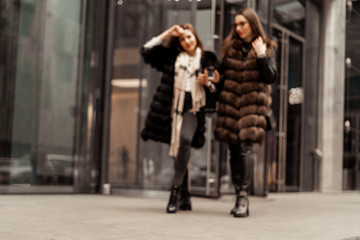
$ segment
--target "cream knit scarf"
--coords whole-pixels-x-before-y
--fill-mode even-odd
[[[172,127],[170,147],[169,155],[175,157],[177,156],[179,146],[180,138],[180,133],[183,119],[182,114],[184,105],[185,95],[185,86],[187,78],[190,78],[191,84],[192,107],[193,107],[190,111],[195,115],[199,111],[201,107],[205,106],[206,102],[205,90],[201,84],[197,81],[196,74],[196,70],[200,69],[200,63],[202,52],[200,48],[197,48],[193,57],[189,55],[184,51],[179,54],[176,60],[175,65],[174,90],[173,102],[172,107]],[[190,67],[189,64],[190,58],[193,58]]]

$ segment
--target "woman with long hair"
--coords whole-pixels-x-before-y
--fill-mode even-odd
[[[207,76],[207,69],[212,68],[218,68],[217,58],[215,54],[205,50],[195,30],[191,24],[187,23],[180,25],[174,25],[149,41],[142,47],[141,52],[145,62],[163,73],[160,86],[157,89],[152,101],[145,125],[141,135],[144,140],[150,139],[170,144],[170,148],[169,155],[175,158],[175,172],[172,184],[169,202],[166,209],[167,213],[175,213],[178,209],[183,210],[191,210],[190,195],[188,191],[188,178],[187,167],[190,157],[190,148],[194,147],[198,148],[202,147],[205,141],[204,135],[205,129],[205,115],[204,110],[205,106],[210,107],[216,103],[212,101],[211,93],[216,89],[215,83],[219,82],[219,74],[215,69],[215,76],[214,80],[210,81]]]
[[[271,85],[275,80],[277,76],[275,57],[276,43],[265,35],[258,16],[254,10],[248,8],[240,10],[236,15],[234,27],[222,44],[221,55],[223,60],[221,68],[222,78],[219,99],[218,115],[216,123],[215,136],[217,140],[228,143],[230,154],[231,175],[236,194],[235,206],[231,209],[230,213],[237,217],[245,217],[249,216],[249,201],[250,185],[253,177],[254,157],[254,150],[253,145],[256,143],[262,144],[265,136],[266,122],[266,116],[270,109],[271,101]]]

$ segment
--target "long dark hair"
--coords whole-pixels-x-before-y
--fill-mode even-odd
[[[194,28],[191,23],[186,23],[179,25],[185,30],[190,30],[194,35],[197,41],[197,47],[199,47],[203,52],[204,48],[203,45]],[[172,36],[164,45],[164,46],[169,48],[172,47],[176,49],[181,52],[184,51],[185,51],[182,47],[179,41],[179,37],[174,37]]]
[[[254,36],[254,38],[256,38],[260,36],[267,45],[268,48],[272,48],[276,49],[277,46],[275,42],[265,35],[265,33],[262,26],[259,18],[257,14],[253,9],[249,8],[243,8],[245,9],[240,9],[236,15],[236,16],[241,15],[245,17],[250,25],[250,27]],[[242,41],[235,30],[235,26],[230,32],[223,42],[221,48],[221,56],[222,58],[226,57],[229,50],[232,46],[236,39],[240,39]]]

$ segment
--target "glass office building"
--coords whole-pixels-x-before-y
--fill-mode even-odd
[[[251,7],[257,11],[267,34],[278,43],[277,58],[279,77],[273,85],[273,108],[277,121],[277,130],[267,133],[265,145],[257,146],[253,192],[257,195],[265,195],[269,192],[308,191],[320,190],[319,184],[325,176],[320,173],[322,155],[317,142],[321,107],[319,93],[322,86],[320,79],[323,52],[319,50],[324,39],[321,22],[324,8],[330,6],[332,1],[297,0],[114,0],[1,0],[0,5],[0,193],[101,193],[103,184],[110,184],[114,193],[125,194],[127,190],[167,190],[173,175],[173,161],[168,155],[168,146],[157,142],[141,140],[140,135],[151,100],[160,80],[160,73],[143,63],[139,50],[146,41],[173,25],[188,22],[192,23],[197,30],[205,48],[214,51],[220,58],[220,48],[222,41],[232,28],[237,10],[244,7]],[[338,66],[345,71],[343,96],[344,106],[343,149],[341,163],[344,190],[359,189],[359,126],[360,66],[359,41],[360,1],[343,1],[347,16],[337,20],[346,23],[346,44],[340,47],[346,54],[346,65]],[[214,141],[213,130],[216,112],[208,112],[206,116],[206,143],[202,149],[192,149],[190,168],[191,190],[193,194],[212,197],[232,191],[226,145]]]

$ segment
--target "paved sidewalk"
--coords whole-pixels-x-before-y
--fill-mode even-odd
[[[233,205],[234,196],[224,196],[219,199],[212,199],[192,197],[193,211],[181,212],[174,214],[165,214],[165,208],[167,201],[167,193],[153,197],[134,197],[114,195],[109,196],[103,195],[0,195],[0,240],[34,240],[49,239],[74,240],[81,239],[92,240],[143,239],[166,240],[179,239],[277,239],[307,239],[335,239],[360,239],[360,194],[356,192],[332,194],[310,193],[292,193],[270,194],[267,198],[255,197],[250,197],[250,217],[244,219],[232,217],[228,212]]]

